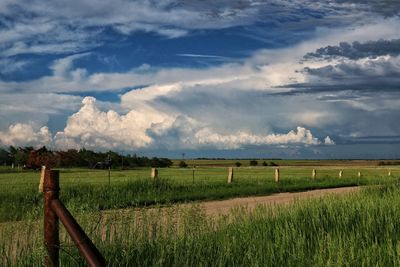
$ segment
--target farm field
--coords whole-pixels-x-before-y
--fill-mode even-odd
[[[388,166],[392,165],[400,167],[400,161],[396,160],[299,160],[277,159],[252,159],[257,161],[258,166],[263,166],[263,164],[267,164],[269,166],[274,166],[275,164],[279,166],[296,166],[300,167],[309,166],[337,166],[341,167],[345,166],[349,167],[354,166],[363,166],[367,167],[382,166]],[[239,162],[242,167],[246,167],[250,165],[250,159],[188,159],[184,161],[191,167],[193,166],[214,167],[224,167],[235,166],[235,164]],[[180,159],[173,159],[172,161],[175,167],[179,165]]]
[[[252,210],[237,208],[221,217],[208,217],[198,204],[184,208],[172,207],[166,212],[160,209],[144,209],[138,214],[115,210],[110,217],[97,212],[82,214],[77,217],[80,223],[109,262],[110,266],[398,266],[400,262],[400,190],[399,183],[362,189],[361,191],[340,197],[330,196],[320,199],[298,201],[291,205],[277,206],[259,206]],[[42,238],[41,221],[32,220],[0,224],[0,252],[3,256],[2,264],[6,266],[42,266],[45,253]],[[84,263],[62,227],[60,235],[61,245],[61,266],[84,266]]]
[[[275,167],[244,167],[234,168],[233,183],[227,184],[227,167],[201,167],[193,168],[160,168],[158,180],[150,180],[150,168],[131,170],[111,170],[110,181],[108,177],[108,170],[60,169],[60,197],[107,259],[112,259],[111,266],[206,266],[309,265],[322,266],[353,265],[358,262],[367,265],[389,266],[398,264],[400,243],[399,214],[395,211],[400,208],[400,167],[355,165],[342,166],[280,166],[280,183],[274,181]],[[0,235],[0,265],[9,266],[43,265],[45,250],[43,245],[42,196],[38,191],[39,172],[14,170],[2,168],[0,172]],[[323,188],[345,187],[370,184],[371,188],[339,198],[330,196],[322,200],[298,201],[288,206],[261,206],[251,210],[237,208],[230,212],[210,217],[198,202],[247,196],[268,195],[281,192],[295,192]],[[84,262],[61,226],[61,266],[84,266]],[[316,180],[310,179],[313,168],[317,173]],[[192,203],[189,205],[177,206],[173,203]],[[344,172],[342,178],[337,177],[340,170]],[[381,256],[369,252],[377,250]]]
[[[159,169],[159,177],[154,183],[150,178],[150,169],[124,170],[112,170],[109,183],[108,170],[70,169],[61,169],[60,176],[61,198],[69,209],[74,212],[82,212],[156,205],[167,205],[175,203],[204,200],[223,199],[240,196],[265,195],[281,192],[292,192],[323,188],[376,184],[387,184],[397,180],[400,175],[400,168],[391,168],[391,177],[388,176],[388,167],[367,167],[363,166],[339,167],[308,167],[280,167],[280,182],[275,184],[274,177],[275,167],[246,167],[234,168],[234,178],[233,183],[227,185],[227,168],[217,167],[199,167],[194,170],[190,168],[169,168]],[[30,171],[8,171],[3,170],[0,174],[0,185],[4,190],[0,192],[0,222],[39,218],[42,214],[42,195],[38,193],[39,173]],[[317,177],[314,181],[310,177],[313,168],[317,169]],[[339,179],[338,174],[339,170],[343,170],[343,177]],[[363,175],[360,179],[357,174],[360,170]]]

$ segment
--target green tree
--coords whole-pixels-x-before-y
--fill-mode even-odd
[[[186,162],[182,160],[181,162],[180,160],[179,167],[182,168],[186,168],[188,166]]]
[[[250,161],[249,165],[252,166],[257,166],[258,165],[258,161],[254,160],[250,160]]]

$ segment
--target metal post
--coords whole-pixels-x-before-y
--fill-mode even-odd
[[[106,261],[87,235],[73,217],[70,212],[66,209],[64,205],[59,199],[52,201],[52,207],[55,212],[58,216],[65,227],[65,228],[78,248],[81,254],[85,259],[88,266],[95,267],[106,266]]]
[[[59,193],[59,171],[53,170],[45,170],[43,191],[44,193],[44,238],[45,246],[47,250],[48,254],[45,258],[45,265],[48,267],[52,267],[59,266],[59,248],[60,244],[59,239],[59,227],[58,218],[55,212],[52,210],[51,203],[53,200],[58,199]]]
[[[194,185],[195,179],[195,170],[193,167],[192,172],[192,179]]]

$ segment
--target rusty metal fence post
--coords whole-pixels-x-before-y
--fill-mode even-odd
[[[48,253],[45,259],[45,266],[50,267],[59,266],[59,248],[60,244],[59,239],[59,225],[58,218],[56,214],[52,209],[51,204],[53,200],[58,199],[59,193],[59,171],[53,170],[45,170],[43,185],[44,201],[44,240],[46,249]]]
[[[59,235],[59,219],[61,221],[77,247],[89,266],[106,266],[106,261],[87,235],[64,205],[59,199],[59,171],[46,169],[44,175],[43,187],[44,199],[44,240],[46,249],[48,253],[45,259],[45,267],[55,267],[59,266],[59,250],[60,246]]]

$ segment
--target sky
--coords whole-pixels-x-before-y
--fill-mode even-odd
[[[343,159],[388,159],[400,157],[400,0],[327,0],[323,1],[301,0],[284,1],[226,0],[215,1],[175,0],[155,1],[35,0],[1,0],[0,5],[0,146],[44,146],[58,150],[86,148],[98,151],[113,151],[151,156],[180,157],[184,152],[186,157]]]

